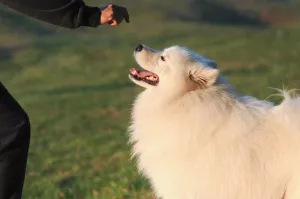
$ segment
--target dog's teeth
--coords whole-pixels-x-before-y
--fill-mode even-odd
[[[148,76],[144,78],[151,81],[157,81],[157,77],[153,76]]]

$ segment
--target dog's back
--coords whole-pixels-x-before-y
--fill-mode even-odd
[[[284,97],[284,101],[278,106],[274,108],[273,113],[278,123],[280,123],[283,127],[283,129],[287,131],[287,133],[291,135],[291,139],[285,144],[295,148],[291,148],[291,154],[283,154],[286,156],[290,155],[291,157],[290,161],[286,164],[295,165],[294,170],[288,182],[284,199],[296,199],[300,198],[300,97],[294,96],[286,92],[282,92]]]
[[[151,100],[151,94],[146,95],[139,98],[135,106],[135,120],[132,127],[132,135],[135,142],[134,149],[135,153],[139,155],[139,168],[151,181],[154,188],[164,199],[195,199],[210,198],[255,199],[259,198],[270,199],[281,199],[286,190],[286,199],[299,199],[294,196],[299,189],[300,184],[298,179],[300,164],[300,142],[299,113],[300,98],[288,99],[284,100],[282,104],[273,108],[264,102],[251,99],[251,103],[241,107],[247,103],[242,100],[242,104],[234,103],[220,104],[219,111],[219,117],[216,108],[211,108],[212,104],[207,103],[206,108],[194,99],[187,100],[196,104],[184,103],[180,107],[157,106],[159,100]],[[220,107],[230,105],[234,107],[227,107],[228,111],[233,108],[238,110],[224,116]],[[215,118],[208,116],[207,111],[211,111],[211,116],[215,114]],[[220,96],[214,96],[217,102]],[[152,103],[156,104],[156,107]]]

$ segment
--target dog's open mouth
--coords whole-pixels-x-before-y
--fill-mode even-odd
[[[142,69],[139,70],[134,68],[132,68],[128,71],[130,72],[130,76],[134,79],[138,81],[142,81],[148,84],[155,86],[157,85],[159,81],[159,77],[156,74],[146,70]]]

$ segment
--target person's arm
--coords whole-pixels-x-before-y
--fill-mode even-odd
[[[95,7],[86,6],[82,0],[0,0],[4,4],[13,9],[26,15],[37,19],[46,22],[59,26],[73,29],[82,26],[97,27],[102,24],[107,23],[112,23],[115,21],[119,22],[116,25],[122,22],[123,18],[129,23],[129,17],[126,8],[110,5],[111,10],[108,6],[102,9]],[[119,16],[118,20],[115,18]]]

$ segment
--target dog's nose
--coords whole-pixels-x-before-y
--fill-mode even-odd
[[[135,50],[135,51],[139,52],[143,50],[144,46],[143,48],[143,45],[139,44],[139,46],[138,44]]]

